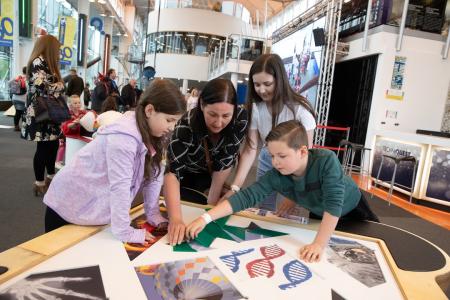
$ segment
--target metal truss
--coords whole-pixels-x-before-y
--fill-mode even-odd
[[[325,33],[326,31],[325,44],[322,50],[322,54],[320,66],[320,71],[318,89],[318,94],[316,106],[317,118],[317,124],[323,125],[327,125],[332,88],[338,40],[338,32],[340,21],[342,4],[342,0],[328,0],[321,3],[327,3]],[[315,132],[314,141],[314,145],[324,146],[326,133],[326,128],[317,128]]]

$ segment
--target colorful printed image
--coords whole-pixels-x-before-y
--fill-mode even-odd
[[[375,178],[377,177],[381,164],[382,155],[388,155],[401,157],[408,156],[414,156],[419,161],[423,150],[422,146],[392,141],[387,139],[377,138],[375,146],[371,176]],[[413,179],[414,165],[412,162],[403,162],[398,165],[396,172],[395,185],[400,187],[408,191]],[[379,178],[382,181],[387,182],[391,181],[395,165],[394,160],[385,157]]]
[[[442,149],[443,150],[434,150],[432,155],[432,164],[430,170],[429,180],[426,192],[426,196],[437,199],[446,201],[450,201],[450,151]]]
[[[144,228],[156,238],[154,242],[152,243],[141,244],[137,243],[124,243],[125,249],[129,257],[130,261],[134,260],[138,256],[167,234],[167,229],[168,223],[163,223],[156,227],[153,226],[146,222],[146,215],[141,215],[132,221],[131,226],[135,228],[140,229]],[[161,208],[161,213],[164,218],[168,219],[167,213],[164,206],[164,208]]]
[[[92,300],[100,300],[107,299],[104,288],[100,271],[99,266],[92,266],[81,268],[64,270],[42,273],[33,274],[19,281],[7,289],[0,292],[0,299],[4,300],[21,299],[33,300],[36,299],[50,299],[73,300],[83,299]]]
[[[230,253],[219,257],[232,272],[238,274],[243,280],[251,278],[262,277],[270,278],[277,274],[276,278],[285,277],[281,279],[283,283],[278,286],[279,290],[283,290],[294,287],[308,280],[312,277],[312,274],[308,267],[296,259],[291,259],[282,248],[275,244],[273,245],[259,247],[259,249],[252,248],[235,251],[231,251]],[[276,264],[280,267],[282,264],[281,272],[276,272]],[[242,263],[252,256],[254,256],[247,263]],[[281,257],[283,259],[276,260]]]
[[[257,208],[249,208],[244,211],[257,215],[280,219],[288,219],[297,223],[304,224],[308,224],[309,222],[309,218],[306,214],[305,216],[305,211],[300,208],[296,208],[293,212],[292,214],[279,216],[273,211]]]
[[[276,244],[267,243],[267,241],[262,240],[246,242],[247,247],[236,248],[234,250],[222,252],[217,258],[232,274],[231,279],[241,285],[246,287],[251,299],[300,299],[301,295],[314,295],[313,299],[331,299],[331,290],[329,284],[324,281],[322,277],[316,275],[308,266],[289,254],[285,249]],[[212,258],[216,259],[215,254]],[[252,244],[249,248],[248,244]]]
[[[357,242],[333,237],[329,241],[329,247],[332,251],[328,251],[328,261],[336,266],[354,278],[368,287],[373,287],[385,283],[386,281],[375,254],[373,250]]]
[[[221,299],[225,300],[242,299],[243,297],[211,260],[206,257],[192,259],[139,267],[135,269],[139,279],[149,300],[204,299]]]

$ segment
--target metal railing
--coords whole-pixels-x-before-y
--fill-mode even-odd
[[[234,34],[226,38],[225,41],[220,41],[219,45],[214,48],[209,57],[208,74],[208,78],[218,75],[224,71],[227,65],[227,61],[231,59],[236,61],[236,68],[235,72],[239,74],[239,65],[242,60],[247,61],[254,61],[259,56],[264,53],[266,45],[264,39]]]

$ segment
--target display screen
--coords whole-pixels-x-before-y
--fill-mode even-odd
[[[314,108],[316,105],[317,91],[320,71],[320,67],[322,50],[322,46],[316,46],[316,42],[320,39],[320,34],[318,39],[314,40],[313,30],[319,28],[325,28],[325,18],[321,18],[281,40],[273,44],[272,48],[272,52],[278,54],[283,60],[289,81],[294,90],[307,98]]]

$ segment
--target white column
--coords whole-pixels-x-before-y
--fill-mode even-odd
[[[85,54],[83,64],[83,65],[78,67],[78,73],[81,78],[86,82],[86,76],[87,66],[86,68],[87,60],[87,53],[88,34],[89,30],[88,28],[90,20],[90,15],[89,11],[90,7],[90,2],[88,1],[82,0],[78,0],[78,3],[77,10],[79,14],[85,14],[87,18],[86,23],[86,27],[84,37],[83,35],[84,41],[84,49],[77,49],[77,51],[86,53]]]
[[[13,74],[11,75],[11,79],[22,73],[22,64],[20,60],[20,55],[19,34],[19,1],[14,1],[13,8],[14,12],[13,21],[13,45],[12,49],[13,51],[12,60],[13,58],[12,70]]]
[[[32,30],[32,36],[33,46],[35,41],[37,37],[36,35],[36,32],[39,21],[39,14],[38,16],[39,10],[38,1],[36,0],[32,1],[31,0],[32,5],[31,9],[32,17],[32,25],[33,23]],[[17,2],[19,1],[14,1]]]
[[[182,94],[186,94],[188,87],[188,81],[187,79],[183,79],[182,91],[181,89]]]
[[[236,90],[237,88],[238,74],[236,73],[231,73],[231,77],[230,79],[232,83]]]
[[[109,69],[111,66],[111,59],[112,61],[111,52],[111,47],[112,41],[113,35],[112,37],[113,29],[113,19],[108,16],[104,16],[106,17],[103,17],[104,30],[105,34],[109,34],[111,38],[109,45],[109,49],[107,49],[108,52],[110,56],[109,63],[109,64],[106,69]],[[103,37],[102,42],[103,40],[102,55],[103,55],[105,48],[104,50],[105,44],[105,40]],[[102,57],[103,61],[103,65],[105,62],[105,57]]]

